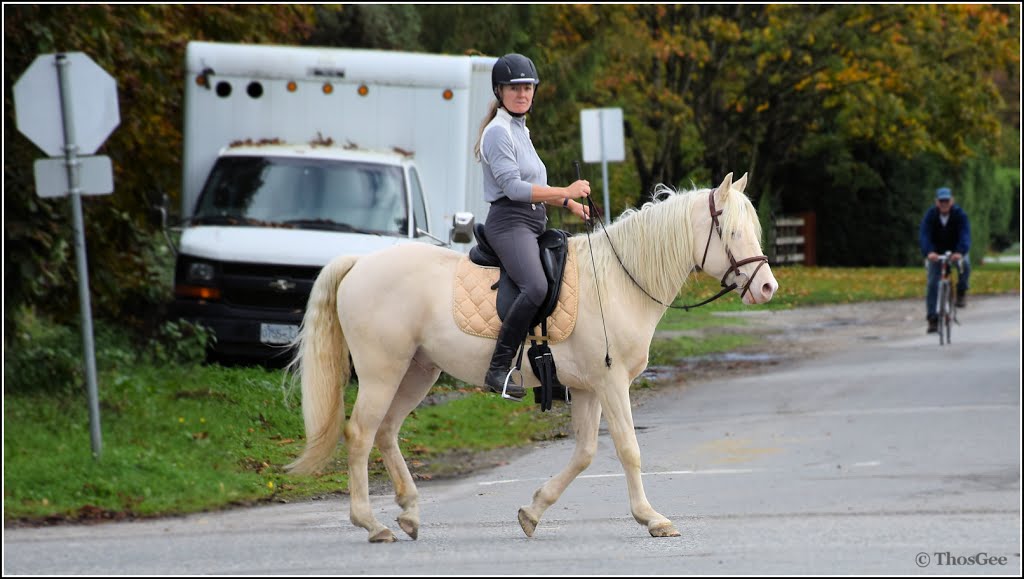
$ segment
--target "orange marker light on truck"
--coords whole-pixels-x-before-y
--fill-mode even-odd
[[[444,100],[450,100],[452,99],[454,95],[452,90],[451,89],[448,89],[444,90],[443,95]]]
[[[289,81],[286,86],[287,90],[290,92],[296,92],[297,88],[297,83],[294,81]]]
[[[221,292],[219,288],[214,288],[201,286],[185,285],[179,285],[175,287],[175,296],[180,297],[193,298],[203,300],[211,300],[213,301],[221,299]]]
[[[333,91],[333,85],[330,83],[324,83],[322,90],[325,95],[330,95]]]
[[[357,91],[360,96],[364,96],[364,97],[368,95],[369,90],[367,85],[360,85],[357,90]]]

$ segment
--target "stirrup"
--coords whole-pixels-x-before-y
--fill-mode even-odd
[[[518,372],[519,375],[520,385],[524,385],[524,380],[522,372],[514,366],[511,367],[506,376],[501,393],[502,398],[518,402],[522,400],[522,397],[518,398],[507,393],[508,385],[511,379],[513,372]],[[525,389],[525,386],[521,386]]]

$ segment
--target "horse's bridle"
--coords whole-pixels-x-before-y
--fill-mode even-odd
[[[730,285],[725,282],[731,274],[738,277],[741,273],[740,266],[751,263],[760,262],[751,275],[747,276],[747,280],[743,287],[741,294],[741,300],[749,290],[750,286],[761,267],[768,263],[769,258],[764,255],[749,257],[737,262],[725,243],[718,217],[723,214],[723,210],[716,210],[714,199],[714,188],[709,195],[709,208],[712,221],[713,229],[709,228],[709,233],[703,257],[700,266],[703,271],[712,237],[712,231],[717,231],[719,237],[723,244],[727,256],[730,262],[730,266],[722,277],[721,284],[724,289],[722,293],[716,296],[712,300],[738,287],[735,283]]]

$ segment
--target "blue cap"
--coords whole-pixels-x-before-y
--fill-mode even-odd
[[[950,199],[952,196],[951,189],[947,187],[941,187],[936,190],[936,199],[939,200]]]

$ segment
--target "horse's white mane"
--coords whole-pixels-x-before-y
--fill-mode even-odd
[[[671,301],[696,265],[695,244],[704,245],[706,239],[694,240],[694,212],[709,213],[708,195],[712,189],[694,189],[686,191],[677,191],[663,184],[655,186],[651,201],[646,203],[639,209],[629,209],[622,213],[607,230],[616,251],[627,269],[646,290],[659,299]],[[717,208],[724,211],[719,220],[727,248],[733,231],[753,227],[752,234],[760,241],[762,234],[756,211],[747,197],[740,191],[733,188]],[[598,277],[611,283],[617,281],[633,286],[626,275],[608,275],[622,270],[605,236],[599,232],[591,234]],[[587,240],[577,236],[577,249],[587,251]]]

